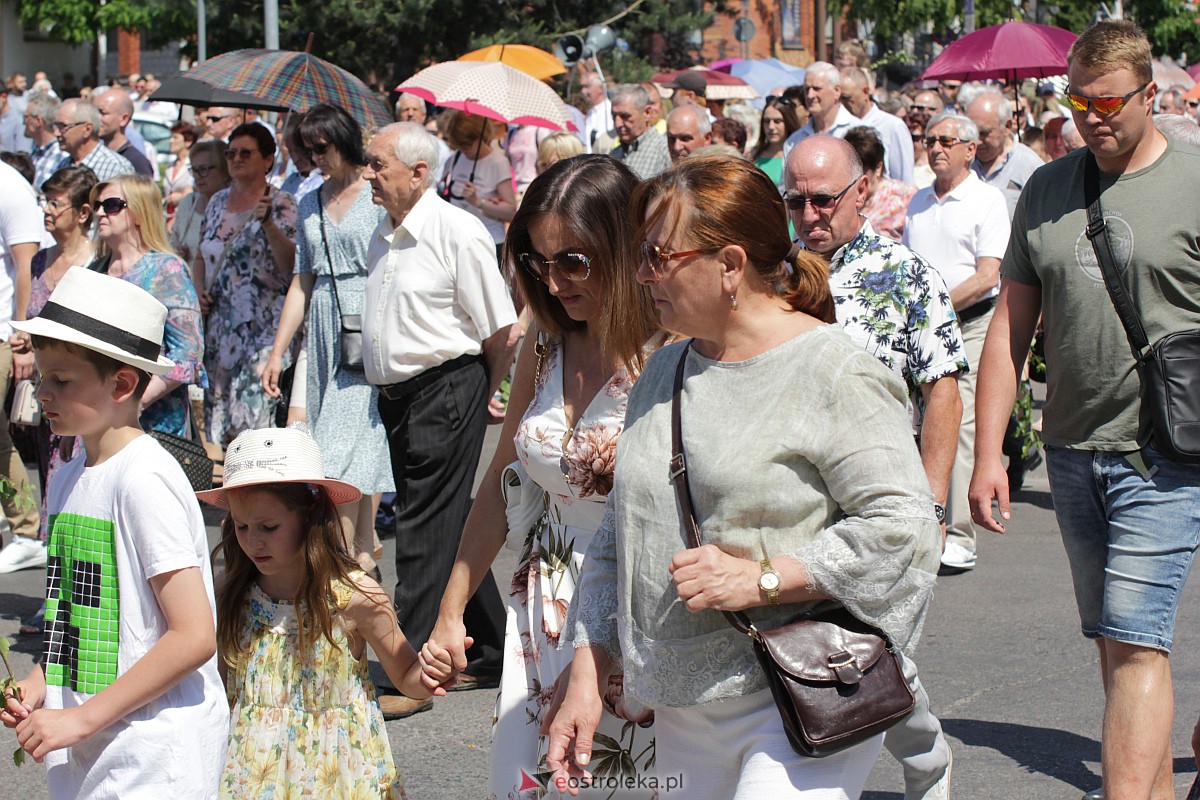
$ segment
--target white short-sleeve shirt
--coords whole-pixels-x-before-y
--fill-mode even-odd
[[[494,242],[477,217],[442,200],[433,189],[427,189],[398,227],[386,216],[372,236],[367,255],[368,275],[364,296],[363,337],[365,372],[369,382],[380,386],[404,381],[456,357],[482,353],[482,341],[517,320],[513,304],[497,263]]]
[[[46,640],[42,664],[47,680],[45,708],[60,709],[78,707],[128,671],[156,645],[168,628],[149,579],[181,569],[198,568],[208,600],[193,613],[216,615],[205,526],[197,500],[179,464],[150,436],[139,436],[105,462],[89,468],[81,456],[66,464],[50,483],[47,503],[51,526],[47,572]],[[161,695],[81,743],[49,753],[45,759],[50,798],[85,797],[101,800],[155,796],[183,800],[215,799],[228,737],[228,705],[214,656]]]
[[[3,268],[0,272],[0,335],[6,340],[13,332],[10,323],[13,318],[16,266],[10,250],[17,244],[42,243],[45,230],[44,218],[32,186],[13,168],[0,162],[0,264]]]
[[[935,191],[935,185],[919,190],[909,203],[902,243],[923,257],[942,275],[948,289],[952,291],[961,283],[974,275],[978,259],[988,257],[1002,259],[1008,246],[1010,227],[1006,199],[1001,191],[984,183],[974,172],[968,172],[966,179],[939,199]],[[998,294],[998,285],[983,298],[989,298]]]

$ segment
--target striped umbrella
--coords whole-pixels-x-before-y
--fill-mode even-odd
[[[437,106],[452,108],[507,123],[565,130],[575,130],[563,100],[547,85],[520,71],[500,62],[452,61],[435,64],[422,70],[396,87],[397,91],[411,93]]]
[[[219,88],[253,95],[302,112],[322,103],[342,108],[366,128],[373,128],[391,123],[391,115],[381,99],[357,77],[339,67],[305,52],[258,49],[243,49],[219,55],[192,69],[187,76]]]

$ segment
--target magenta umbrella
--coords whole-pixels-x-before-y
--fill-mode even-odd
[[[976,80],[1003,79],[1012,81],[1028,78],[1041,78],[1065,74],[1067,70],[1067,54],[1077,35],[1061,28],[1033,23],[1013,21],[977,30],[959,39],[948,46],[921,75],[921,80]]]

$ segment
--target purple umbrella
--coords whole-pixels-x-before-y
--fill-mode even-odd
[[[1067,54],[1077,35],[1061,28],[1032,23],[1014,21],[984,28],[967,35],[950,44],[921,75],[921,80],[976,80],[1003,79],[1012,81],[1028,78],[1041,78],[1065,74],[1067,70]]]

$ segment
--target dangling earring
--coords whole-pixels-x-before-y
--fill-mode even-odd
[[[732,294],[730,296],[731,301],[730,304],[730,310],[735,312],[739,309],[739,305],[737,300],[736,295]]]

